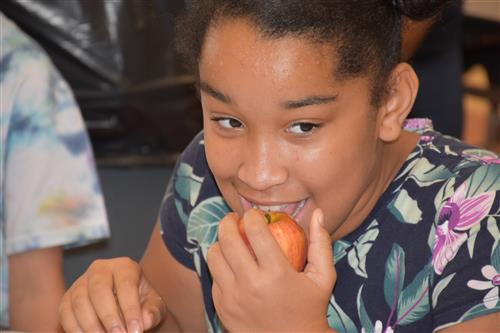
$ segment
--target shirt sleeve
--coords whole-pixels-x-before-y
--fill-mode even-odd
[[[203,148],[203,143],[202,136],[198,135],[192,141],[181,155],[175,165],[162,202],[160,210],[160,222],[162,237],[169,251],[176,260],[191,270],[195,270],[194,255],[199,248],[196,240],[192,239],[189,241],[187,233],[189,216],[195,204],[193,198],[198,190],[204,178],[195,174],[197,156]]]
[[[5,182],[6,253],[12,254],[45,247],[60,246],[73,247],[109,236],[108,222],[102,193],[95,166],[91,145],[80,112],[69,87],[45,54],[35,46],[26,46],[11,58],[9,73],[5,78],[4,86],[10,85],[11,89],[5,90],[13,93],[11,106],[12,108],[6,145]]]
[[[435,278],[432,288],[432,299],[434,331],[491,313],[500,311],[499,291],[500,285],[500,252],[499,243],[500,239],[499,224],[500,199],[499,195],[500,185],[499,181],[500,169],[500,164],[486,164],[477,169],[467,180],[458,187],[440,211],[439,218],[442,223],[437,225],[435,237],[436,241],[433,257],[434,269],[441,274],[435,274]]]
[[[191,269],[195,269],[201,277],[208,276],[208,271],[205,270],[206,256],[208,249],[217,239],[218,222],[231,210],[223,198],[208,165],[205,152],[203,133],[199,133],[188,146],[179,159],[173,171],[160,211],[160,218],[164,242],[171,253],[180,263]]]
[[[183,208],[182,207],[183,204],[177,196],[173,189],[174,175],[172,175],[160,209],[160,228],[163,240],[169,251],[176,260],[183,265],[191,270],[195,270],[195,268],[192,253],[189,249],[190,247],[187,242],[186,231],[186,226],[184,220],[188,218],[185,216],[181,216]]]

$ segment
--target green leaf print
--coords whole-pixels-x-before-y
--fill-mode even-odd
[[[404,170],[400,172],[399,176],[396,179],[395,177],[395,181],[407,175],[408,172],[414,168],[417,163],[418,163],[419,159],[413,159],[417,154],[418,156],[419,152],[416,152],[411,155],[406,159],[410,161]]]
[[[432,253],[434,246],[435,242],[435,238],[436,228],[435,224],[432,224],[429,233],[427,243]]]
[[[421,270],[415,277],[413,280],[402,292],[398,302],[398,319],[396,323],[400,325],[408,325],[422,318],[430,311],[428,294],[429,288],[429,276],[432,272],[432,268],[430,264]]]
[[[452,174],[445,166],[441,165],[437,166],[429,162],[426,158],[422,158],[417,165],[416,165],[410,178],[414,179],[417,184],[422,187],[429,186],[437,182],[447,180]]]
[[[391,202],[388,206],[389,209],[399,222],[403,223],[416,224],[422,220],[422,212],[418,206],[418,202],[408,195],[408,192],[403,188],[398,194]]]
[[[175,190],[183,199],[188,201],[192,206],[195,204],[200,192],[201,186],[203,182],[204,178],[197,176],[193,174],[193,168],[189,164],[182,162],[179,166],[176,173]]]
[[[449,145],[445,145],[444,148],[444,152],[448,155],[454,156],[458,156],[458,154],[456,152],[452,151]]]
[[[469,236],[467,239],[467,246],[469,255],[471,259],[472,259],[474,252],[474,247],[477,236],[481,228],[482,224],[480,223],[478,223],[471,228],[469,232]]]
[[[469,155],[473,155],[479,157],[489,157],[496,158],[497,156],[496,154],[490,151],[482,149],[474,148],[470,149],[463,150],[462,154],[466,156]]]
[[[432,308],[436,307],[439,296],[443,290],[444,290],[454,277],[457,273],[455,272],[442,279],[438,282],[434,288],[432,295]]]
[[[439,213],[442,206],[451,196],[454,192],[455,178],[450,178],[440,189],[437,193],[435,198],[434,203],[436,210],[436,216],[435,221],[437,221],[439,217]]]
[[[391,309],[394,308],[401,292],[403,285],[405,274],[405,252],[398,244],[394,243],[388,258],[387,257],[386,266],[384,281],[384,293],[386,302]]]
[[[348,251],[347,255],[349,264],[353,269],[357,275],[366,278],[368,277],[366,270],[366,259],[369,252],[374,242],[378,236],[379,232],[378,223],[375,219],[367,228],[365,232],[353,243],[353,247]]]
[[[498,312],[499,308],[498,307],[494,307],[490,309],[486,308],[483,303],[481,303],[471,308],[456,322],[454,323],[460,323],[465,321],[471,319],[475,318],[479,316],[483,316],[490,313]]]
[[[185,212],[183,208],[182,204],[180,200],[176,198],[175,200],[175,204],[177,212],[183,224],[186,225],[188,220],[187,214]]]
[[[359,332],[355,325],[353,321],[342,309],[336,302],[333,295],[330,299],[328,307],[327,318],[329,326],[335,330],[340,333],[344,333]]]
[[[489,216],[487,220],[487,229],[493,238],[496,245],[500,240],[500,232],[496,218],[492,216]]]
[[[466,181],[468,184],[466,198],[469,198],[481,193],[496,191],[500,191],[500,165],[492,164],[490,165],[484,165],[478,168]]]
[[[365,331],[366,332],[372,332],[374,331],[374,327],[370,318],[367,312],[361,295],[362,293],[363,285],[362,285],[359,290],[357,296],[357,301],[358,315],[360,319],[361,324]]]
[[[219,197],[212,197],[203,201],[194,208],[189,217],[187,228],[187,236],[188,240],[197,242],[202,248],[207,248],[216,241],[218,225],[220,221],[229,211],[229,209],[222,197],[218,196]]]
[[[347,253],[346,250],[347,249],[352,245],[350,242],[339,240],[334,243],[334,261],[335,263],[339,262],[342,258],[346,256]]]

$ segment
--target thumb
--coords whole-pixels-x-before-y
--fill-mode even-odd
[[[167,311],[166,305],[163,300],[155,290],[151,286],[147,280],[143,277],[141,282],[140,293],[142,309],[142,315],[144,331],[148,330],[155,327],[165,318]]]
[[[336,278],[336,274],[334,266],[332,246],[330,235],[324,225],[324,218],[322,210],[318,208],[313,212],[309,227],[309,237],[308,258],[308,262],[304,272],[311,279],[320,287],[326,290],[332,291]]]

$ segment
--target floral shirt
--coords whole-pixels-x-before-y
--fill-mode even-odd
[[[331,327],[340,332],[432,332],[480,316],[499,311],[500,265],[499,229],[500,197],[500,159],[492,153],[467,146],[455,139],[424,128],[426,121],[409,121],[406,128],[421,132],[420,140],[370,214],[356,230],[332,245],[337,276],[337,281],[328,306],[327,319]],[[179,159],[163,201],[161,213],[162,236],[169,250],[178,261],[198,274],[202,285],[208,327],[211,332],[221,332],[223,328],[216,314],[211,296],[211,280],[206,262],[207,248],[217,240],[217,226],[221,218],[230,210],[219,192],[204,155],[203,134],[199,134]]]
[[[36,249],[63,245],[74,246],[107,237],[109,232],[103,197],[96,173],[91,147],[79,109],[67,84],[53,66],[42,49],[17,28],[13,23],[0,13],[0,214],[0,262],[1,266],[0,293],[0,325],[8,328],[8,255]]]

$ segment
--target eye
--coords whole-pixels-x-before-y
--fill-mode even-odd
[[[242,128],[243,124],[238,120],[234,118],[228,117],[212,117],[211,120],[215,122],[221,127],[225,129],[235,129]]]
[[[289,132],[293,134],[303,135],[307,135],[312,133],[316,128],[319,128],[319,125],[317,124],[305,122],[300,122],[298,123],[293,124],[286,130]]]

